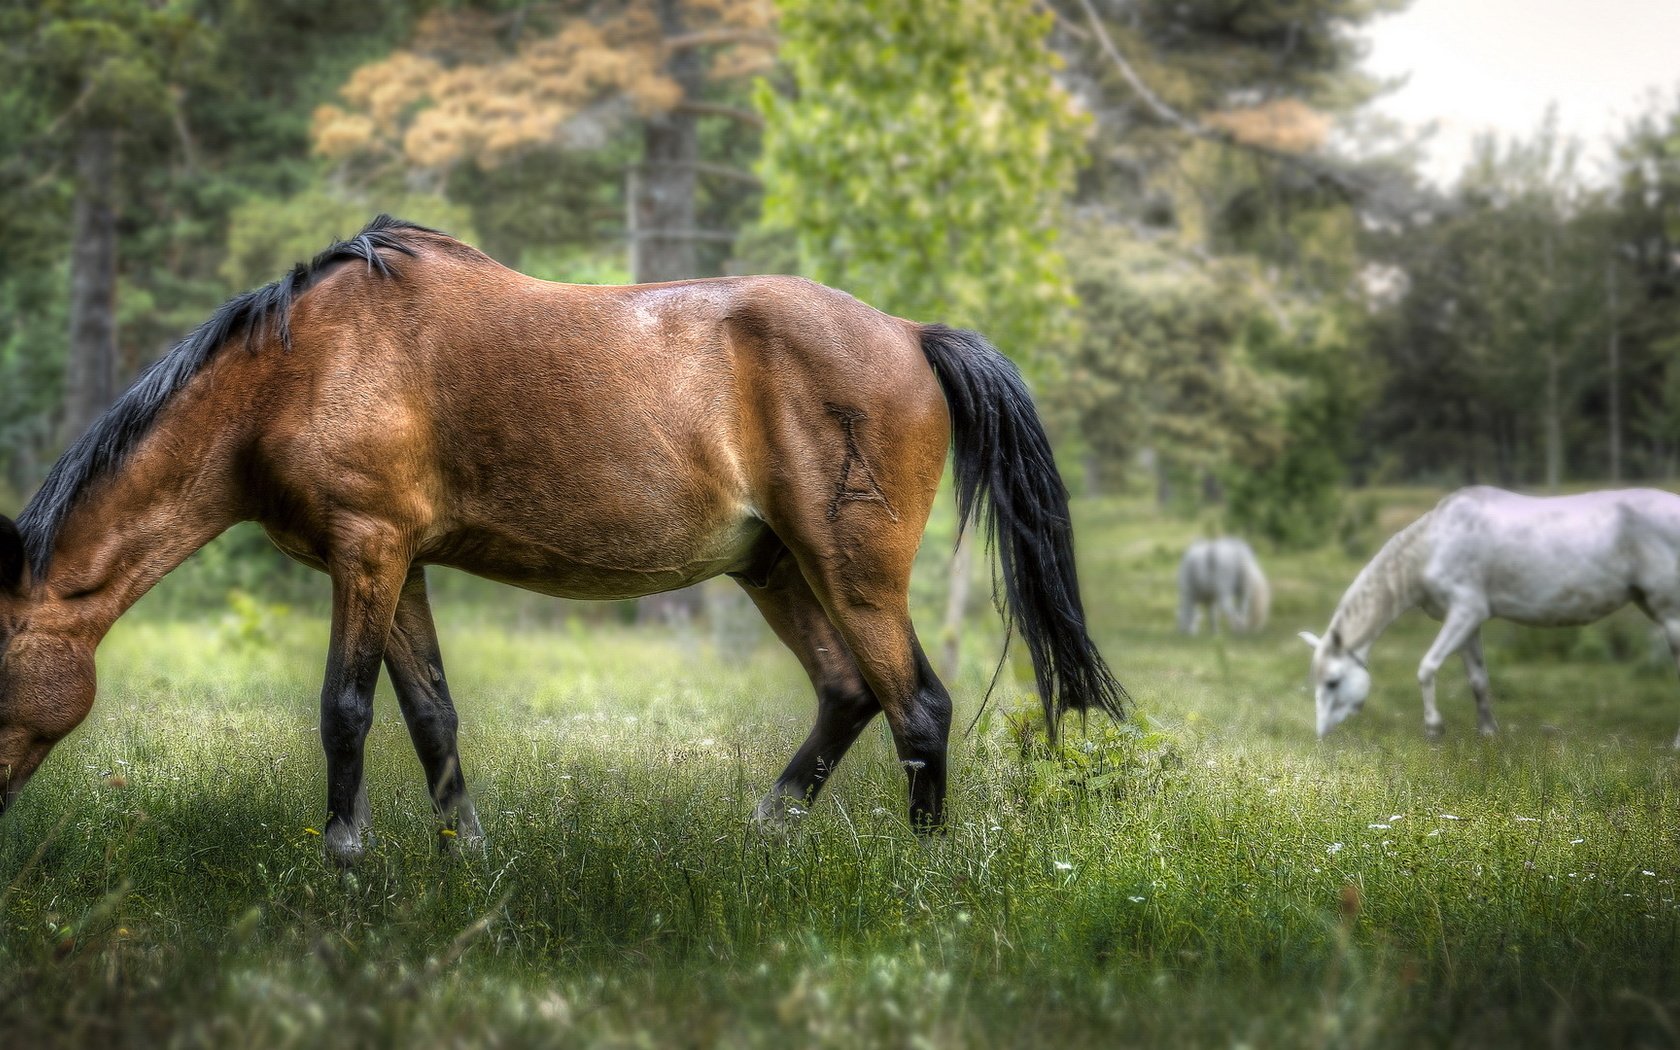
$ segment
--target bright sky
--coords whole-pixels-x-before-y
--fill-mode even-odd
[[[1415,0],[1405,12],[1375,22],[1366,67],[1384,79],[1411,74],[1404,86],[1376,103],[1378,110],[1414,126],[1436,121],[1440,127],[1428,146],[1427,172],[1436,182],[1451,183],[1467,159],[1475,134],[1493,129],[1503,136],[1528,135],[1540,125],[1548,102],[1557,102],[1561,129],[1583,141],[1582,175],[1597,180],[1609,158],[1611,140],[1656,92],[1672,106],[1680,88],[1680,0]]]

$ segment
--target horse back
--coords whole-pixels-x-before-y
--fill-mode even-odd
[[[1493,614],[1528,623],[1569,624],[1592,622],[1629,601],[1644,601],[1647,595],[1680,591],[1680,497],[1650,489],[1603,491],[1556,497],[1533,497],[1480,487],[1455,493],[1439,505],[1430,528],[1431,551],[1425,582],[1443,601],[1453,592],[1481,591]]]

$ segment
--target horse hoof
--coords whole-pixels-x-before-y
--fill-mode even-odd
[[[1444,737],[1445,731],[1444,723],[1426,723],[1424,728],[1426,736],[1432,740],[1439,740]]]
[[[1497,724],[1485,724],[1479,727],[1480,734],[1485,738],[1492,738],[1498,736],[1498,728]]]
[[[440,828],[440,847],[444,850],[457,849],[465,853],[481,856],[486,852],[486,838],[474,809],[469,803],[462,803],[456,811],[453,827]]]
[[[361,861],[365,851],[360,834],[352,827],[340,824],[329,828],[324,837],[324,850],[326,858],[343,870],[353,867]]]
[[[797,803],[793,797],[773,790],[760,801],[754,811],[754,823],[761,829],[769,831],[785,831],[791,829],[808,811],[804,806]]]

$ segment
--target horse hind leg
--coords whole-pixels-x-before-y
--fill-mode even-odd
[[[1680,672],[1680,591],[1671,580],[1645,581],[1648,585],[1636,588],[1633,601],[1640,610],[1660,627],[1668,644],[1676,669]],[[1676,750],[1680,750],[1680,733],[1676,734],[1671,746]]]
[[[848,750],[881,707],[863,677],[847,643],[834,626],[792,557],[783,555],[761,587],[745,580],[739,581],[770,626],[801,663],[816,690],[818,709],[810,734],[757,807],[755,817],[761,824],[783,824],[809,806]]]
[[[428,792],[440,821],[439,849],[446,849],[453,840],[474,850],[483,848],[483,832],[466,789],[457,744],[458,718],[449,692],[422,566],[410,569],[401,592],[385,653],[385,662],[416,752],[424,771]]]
[[[917,834],[927,834],[943,828],[947,778],[947,750],[952,711],[951,696],[933,671],[911,623],[908,608],[909,558],[897,559],[883,552],[881,560],[871,564],[855,556],[847,561],[829,558],[811,559],[815,569],[811,587],[853,655],[865,683],[887,717],[898,757],[906,773],[910,795],[909,820]]]
[[[1472,632],[1461,650],[1461,656],[1477,707],[1479,728],[1482,735],[1491,737],[1498,733],[1498,725],[1493,713],[1488,677],[1478,628]]]
[[[1241,634],[1244,629],[1244,617],[1240,610],[1237,599],[1228,591],[1222,591],[1217,598],[1217,606],[1219,617],[1223,619],[1226,634]]]
[[[1670,649],[1671,655],[1676,665],[1678,671],[1680,671],[1680,614],[1663,615],[1659,620]],[[1677,733],[1672,744],[1673,749],[1680,750],[1680,733]]]

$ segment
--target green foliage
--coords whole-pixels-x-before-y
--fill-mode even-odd
[[[1135,238],[1113,227],[1101,227],[1070,238],[1070,255],[1083,317],[1080,341],[1051,397],[1059,410],[1071,414],[1092,451],[1113,469],[1131,463],[1144,449],[1154,453],[1158,475],[1189,480],[1191,488],[1241,452],[1251,457],[1279,448],[1287,379],[1262,368],[1254,346],[1266,306],[1252,293],[1252,273],[1239,264],[1208,263]]]
[[[1298,304],[1295,316],[1276,321],[1268,315],[1257,318],[1251,331],[1256,357],[1270,369],[1292,379],[1284,407],[1281,442],[1274,449],[1251,444],[1237,453],[1224,473],[1229,524],[1242,533],[1263,537],[1277,546],[1298,549],[1319,546],[1345,527],[1342,518],[1344,464],[1354,452],[1356,425],[1369,401],[1371,382],[1360,374],[1358,351],[1362,325],[1343,316],[1352,311],[1339,303]]]
[[[765,184],[764,224],[796,240],[801,271],[896,315],[976,327],[1016,354],[1030,356],[1063,320],[1072,299],[1056,239],[1063,195],[1071,188],[1083,122],[1053,78],[1055,62],[1043,43],[1051,21],[1028,0],[981,4],[950,0],[905,4],[891,0],[786,0],[781,5],[782,58],[795,90],[784,98],[762,82],[756,98],[767,121],[759,172]]]
[[[223,647],[248,650],[275,644],[277,640],[273,632],[273,624],[283,622],[290,612],[287,606],[261,600],[247,591],[236,589],[227,594],[227,610],[218,626],[217,639]]]
[[[175,106],[173,85],[203,63],[213,45],[213,36],[197,18],[192,0],[139,4],[115,0],[53,0],[45,3],[8,5],[0,20],[0,28],[20,62],[10,68],[13,76],[20,76],[58,118],[71,126],[126,127],[133,130],[166,116]]]
[[[542,279],[567,283],[588,284],[625,284],[633,281],[623,254],[561,245],[557,247],[535,247],[525,250],[519,257],[518,269],[522,272]]]

